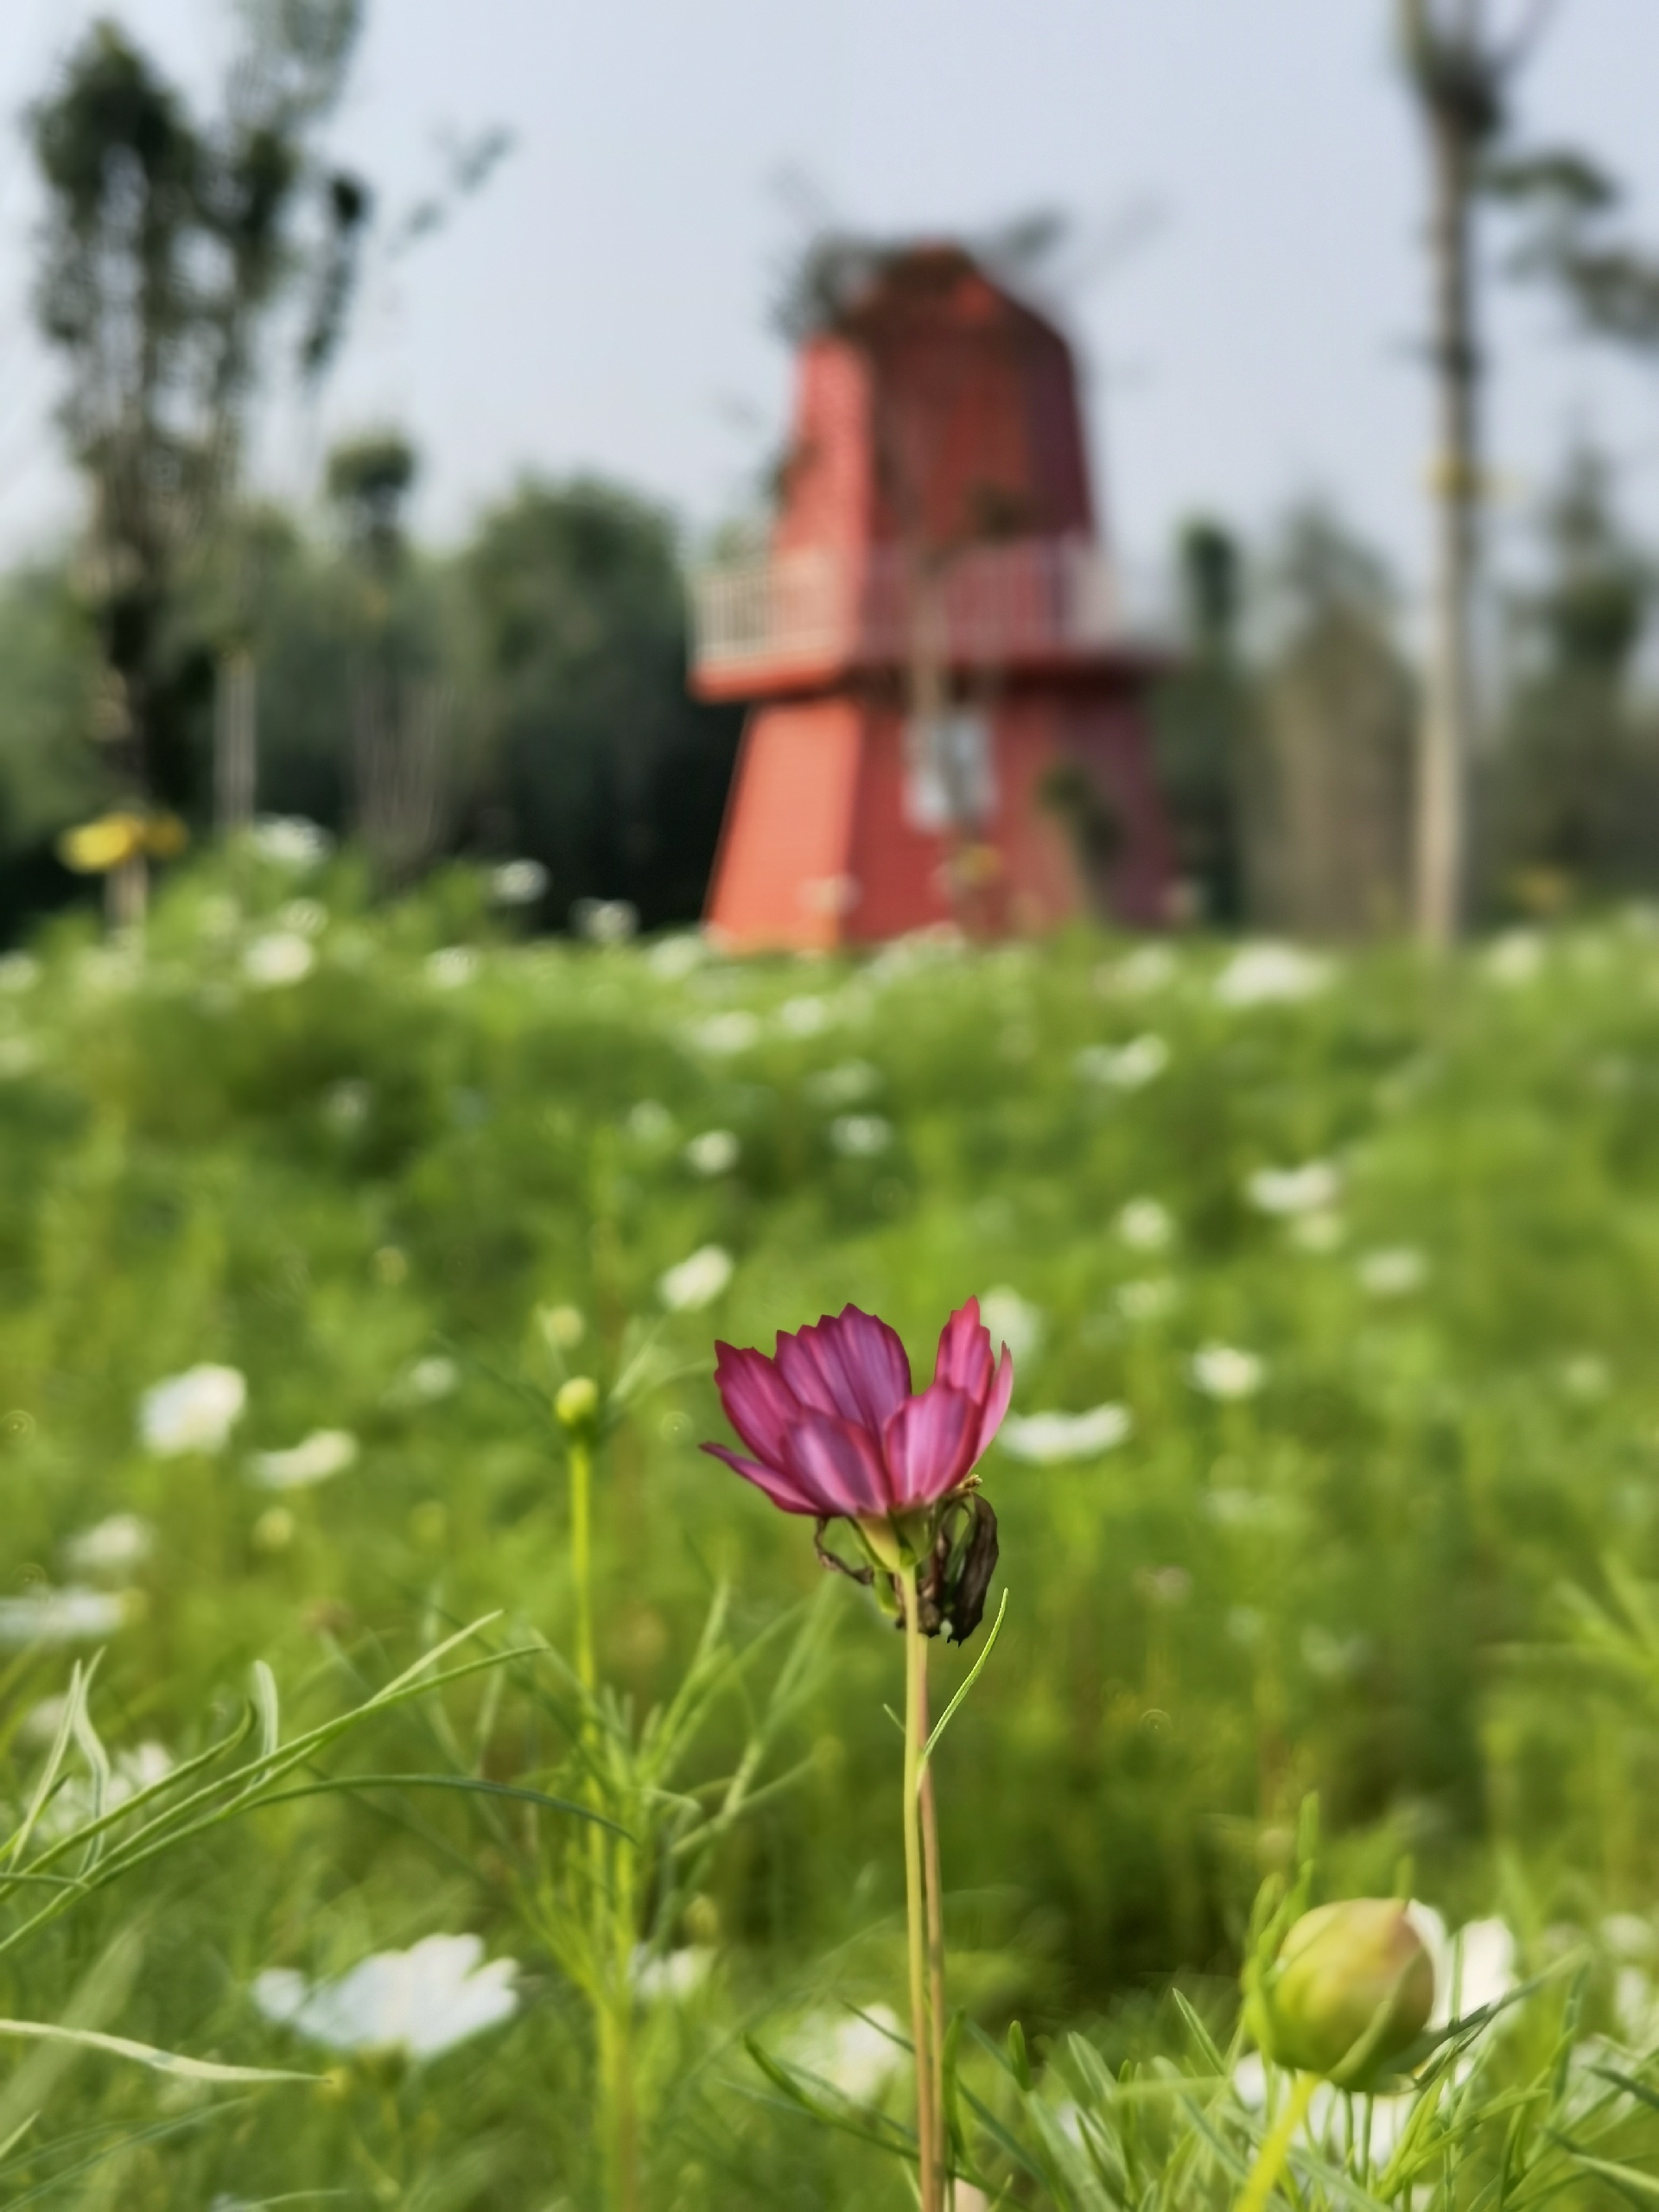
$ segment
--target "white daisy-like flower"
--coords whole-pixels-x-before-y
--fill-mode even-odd
[[[664,982],[681,982],[710,957],[710,948],[701,935],[688,931],[663,938],[653,945],[645,958],[652,974]]]
[[[1141,1197],[1128,1201],[1116,1217],[1116,1232],[1121,1240],[1134,1250],[1149,1252],[1165,1249],[1173,1239],[1174,1224],[1168,1210],[1154,1198]]]
[[[374,1954],[340,1977],[314,1981],[292,1968],[270,1968],[257,1975],[251,1989],[254,2002],[266,2018],[326,2049],[341,2052],[401,2052],[416,2063],[425,2061],[512,2017],[518,2005],[516,1961],[505,1958],[485,1962],[482,1940],[470,1935],[428,1936],[407,1950]]]
[[[759,1041],[762,1029],[759,1019],[753,1012],[739,1008],[716,1014],[697,1025],[691,1033],[691,1041],[699,1051],[712,1057],[730,1057],[749,1050]]]
[[[719,1298],[728,1286],[735,1269],[732,1255],[723,1248],[712,1243],[702,1247],[685,1260],[664,1272],[658,1281],[658,1293],[664,1305],[671,1311],[693,1312],[703,1309]]]
[[[845,1114],[834,1118],[829,1128],[829,1141],[832,1149],[844,1158],[871,1158],[885,1151],[892,1143],[893,1134],[893,1124],[881,1114]]]
[[[499,864],[491,869],[487,880],[490,897],[496,904],[505,906],[524,906],[532,905],[543,897],[550,885],[549,870],[539,861],[531,858],[519,858]]]
[[[1036,1465],[1056,1465],[1096,1457],[1122,1442],[1130,1433],[1134,1424],[1128,1409],[1121,1404],[1103,1403],[1080,1414],[1050,1412],[1007,1417],[997,1440],[1014,1458]]]
[[[728,1129],[716,1128],[703,1132],[689,1141],[684,1148],[684,1157],[696,1173],[711,1179],[726,1174],[736,1166],[741,1157],[741,1147],[738,1136]]]
[[[1037,1353],[1045,1338],[1046,1324],[1043,1310],[1006,1285],[995,1287],[980,1296],[980,1319],[989,1333],[993,1346],[1005,1344],[1017,1365]]]
[[[297,898],[286,902],[276,918],[283,929],[309,939],[321,935],[327,928],[328,918],[327,910],[321,901],[309,898]]]
[[[60,1588],[41,1588],[16,1597],[0,1598],[0,1645],[16,1648],[36,1645],[51,1646],[99,1640],[115,1633],[132,1618],[135,1602],[126,1594],[67,1585]]]
[[[711,1946],[693,1944],[670,1950],[664,1955],[653,1956],[642,1946],[636,1948],[632,1961],[631,1977],[637,1993],[644,2003],[688,2001],[707,1981],[716,1955]]]
[[[1378,1249],[1361,1255],[1356,1272],[1362,1288],[1378,1298],[1395,1298],[1408,1295],[1421,1287],[1428,1277],[1428,1262],[1421,1251],[1409,1246]]]
[[[0,954],[0,994],[21,994],[32,989],[39,980],[41,973],[40,963],[31,956],[20,950]]]
[[[1173,950],[1166,944],[1144,944],[1119,962],[1108,964],[1096,970],[1094,978],[1096,989],[1103,996],[1146,996],[1167,987],[1179,974],[1179,961]]]
[[[296,871],[308,870],[321,864],[330,854],[334,842],[331,834],[315,823],[301,817],[264,817],[255,821],[249,836],[257,855],[269,862]]]
[[[845,1107],[861,1103],[880,1087],[880,1071],[868,1060],[852,1059],[808,1076],[802,1087],[809,1102],[820,1108]]]
[[[242,965],[245,978],[257,988],[268,989],[294,986],[310,974],[316,963],[316,953],[307,938],[290,930],[265,934],[253,940],[245,950]]]
[[[1256,1394],[1266,1377],[1263,1361],[1250,1351],[1214,1342],[1201,1348],[1192,1355],[1189,1370],[1191,1382],[1201,1393],[1221,1402],[1238,1402]]]
[[[154,1551],[155,1531],[151,1524],[135,1513],[119,1512],[68,1538],[64,1544],[64,1560],[73,1573],[92,1575],[128,1573],[144,1563]]]
[[[833,2014],[824,2010],[809,2014],[785,2048],[791,2063],[830,2084],[855,2104],[874,2103],[906,2061],[899,2022],[889,2008],[878,2003],[862,2013]]]
[[[1089,1081],[1125,1091],[1137,1090],[1154,1081],[1169,1065],[1169,1048],[1162,1038],[1147,1033],[1116,1048],[1102,1044],[1084,1047],[1077,1054],[1075,1063],[1078,1074]]]
[[[1295,1216],[1289,1220],[1287,1234],[1290,1241],[1297,1249],[1312,1254],[1326,1255],[1339,1249],[1347,1236],[1347,1225],[1340,1213],[1332,1208],[1319,1208],[1310,1212]]]
[[[1483,965],[1490,980],[1505,988],[1517,988],[1532,982],[1542,970],[1546,952],[1545,940],[1539,931],[1520,927],[1505,931],[1495,938],[1484,952]]]
[[[667,1108],[656,1099],[645,1099],[639,1102],[630,1109],[626,1120],[626,1126],[631,1137],[642,1143],[654,1145],[664,1141],[673,1134],[674,1120]]]
[[[472,947],[462,945],[454,945],[438,949],[428,956],[424,964],[427,979],[436,988],[448,990],[464,988],[476,978],[480,966],[479,956]]]
[[[1172,1312],[1179,1300],[1179,1287],[1173,1278],[1163,1277],[1127,1281],[1116,1288],[1114,1301],[1121,1316],[1135,1323],[1160,1319]]]
[[[819,1034],[829,1024],[830,1018],[830,1009],[822,997],[812,995],[798,995],[785,1001],[777,1012],[779,1025],[785,1033],[793,1037],[806,1038]]]
[[[402,1378],[399,1394],[416,1403],[434,1403],[454,1394],[461,1383],[461,1372],[456,1362],[447,1355],[435,1353],[413,1363]]]
[[[238,1369],[206,1362],[154,1386],[141,1397],[138,1411],[138,1433],[144,1447],[155,1457],[175,1457],[194,1452],[213,1453],[223,1448],[246,1405],[246,1380]]]
[[[353,1433],[340,1428],[316,1431],[292,1447],[253,1454],[247,1464],[250,1475],[256,1484],[269,1490],[282,1491],[312,1486],[337,1476],[355,1464],[360,1452],[358,1440]]]
[[[1247,1180],[1246,1193],[1251,1205],[1259,1211],[1276,1217],[1293,1217],[1330,1208],[1341,1192],[1341,1175],[1333,1162],[1316,1159],[1291,1168],[1267,1167],[1255,1173]]]
[[[1265,941],[1242,947],[1219,972],[1213,986],[1215,999],[1229,1008],[1243,1009],[1271,1003],[1295,1003],[1313,997],[1325,988],[1332,977],[1331,962],[1288,944]]]
[[[588,899],[576,900],[571,910],[571,920],[579,935],[600,946],[615,946],[627,943],[639,932],[639,910],[627,899]]]

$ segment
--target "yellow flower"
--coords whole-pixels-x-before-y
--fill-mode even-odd
[[[81,874],[107,874],[143,854],[156,859],[175,859],[188,843],[188,830],[177,816],[166,812],[146,814],[129,810],[118,810],[65,832],[59,840],[58,853],[65,866]]]

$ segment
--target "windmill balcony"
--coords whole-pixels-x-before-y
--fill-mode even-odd
[[[921,588],[902,549],[888,546],[853,553],[826,548],[797,548],[705,569],[693,579],[691,594],[695,689],[705,698],[732,698],[814,689],[854,674],[906,667],[923,654],[950,671],[1057,673],[1146,655],[1127,633],[1118,574],[1097,543],[1073,537],[1014,540],[974,546],[948,558]]]

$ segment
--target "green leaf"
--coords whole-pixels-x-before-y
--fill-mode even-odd
[[[966,1698],[990,1656],[1001,1631],[1007,1606],[1009,1593],[1005,1587],[994,1625],[968,1675],[958,1688],[929,1737],[921,1754],[922,1764],[925,1765],[954,1716]]]
[[[175,2077],[209,2083],[314,2082],[327,2077],[282,2069],[245,2068],[197,2060],[132,2040],[93,2031],[41,2023],[0,2019],[0,2036],[72,2044],[127,2059]]]

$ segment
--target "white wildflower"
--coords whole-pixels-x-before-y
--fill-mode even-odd
[[[283,929],[308,939],[321,935],[327,928],[328,918],[327,909],[318,900],[308,897],[289,900],[280,910],[277,919]]]
[[[1169,1062],[1169,1049],[1163,1038],[1147,1033],[1117,1048],[1101,1044],[1084,1047],[1076,1055],[1075,1066],[1078,1074],[1091,1082],[1118,1090],[1133,1090],[1146,1086],[1164,1071]]]
[[[151,1524],[133,1512],[117,1513],[68,1538],[64,1544],[64,1560],[73,1574],[95,1575],[127,1573],[145,1562],[153,1552],[156,1533]]]
[[[255,1978],[251,1994],[264,2017],[327,2049],[344,2053],[361,2051],[404,2052],[412,2062],[429,2060],[472,2036],[510,2018],[518,2009],[517,1963],[506,1958],[483,1962],[483,1941],[474,1935],[428,1936],[408,1949],[370,1955],[340,1977],[313,1982],[295,1969],[270,1968]]]
[[[797,995],[784,1001],[778,1012],[779,1024],[786,1034],[799,1038],[808,1038],[820,1033],[828,1025],[830,1017],[829,1008],[822,997],[812,995]]]
[[[156,1457],[174,1457],[193,1452],[213,1453],[222,1449],[246,1404],[246,1380],[238,1370],[221,1364],[202,1363],[154,1386],[141,1397],[138,1412],[139,1437],[147,1450]]]
[[[1505,931],[1493,940],[1484,956],[1484,970],[1491,981],[1505,988],[1522,987],[1534,981],[1541,971],[1545,957],[1545,942],[1541,933],[1533,929],[1517,928]]]
[[[587,1325],[585,1318],[579,1309],[569,1304],[551,1307],[537,1307],[536,1319],[543,1336],[550,1345],[561,1351],[574,1349],[584,1338]]]
[[[115,1754],[103,1798],[103,1812],[113,1811],[141,1793],[165,1781],[175,1764],[165,1745],[151,1738]],[[38,1828],[42,1839],[49,1840],[70,1833],[99,1815],[94,1785],[90,1777],[73,1775],[58,1789],[43,1812]]]
[[[1189,1371],[1192,1385],[1204,1394],[1221,1402],[1241,1401],[1255,1394],[1262,1386],[1265,1375],[1264,1363],[1257,1355],[1232,1346],[1212,1342],[1192,1354]]]
[[[906,2060],[899,2023],[889,2008],[878,2004],[860,2013],[839,2016],[819,2011],[806,2017],[787,2047],[792,2063],[830,2085],[855,2104],[873,2103]]]
[[[1404,1297],[1421,1287],[1428,1276],[1428,1262],[1421,1251],[1411,1247],[1382,1248],[1363,1255],[1357,1266],[1357,1274],[1362,1287],[1375,1297],[1384,1298]]]
[[[880,1115],[868,1113],[842,1115],[832,1120],[828,1131],[831,1148],[844,1158],[870,1158],[882,1153],[890,1146],[893,1135],[893,1124]]]
[[[643,1946],[636,1947],[631,1963],[631,1976],[635,1992],[643,2002],[684,2003],[707,1982],[716,1954],[711,1946],[693,1944],[676,1948],[655,1957]]]
[[[1332,1208],[1320,1208],[1291,1218],[1288,1227],[1289,1240],[1300,1249],[1315,1255],[1329,1254],[1339,1249],[1347,1234],[1347,1226],[1341,1214]]]
[[[1096,1457],[1125,1440],[1134,1426],[1128,1408],[1120,1404],[1104,1403],[1080,1414],[1053,1412],[1008,1416],[997,1439],[1006,1451],[1016,1459],[1037,1465],[1054,1465]]]
[[[652,973],[664,982],[681,982],[709,958],[709,948],[704,939],[696,932],[682,932],[661,938],[653,945],[646,957]]]
[[[446,1355],[437,1354],[423,1357],[412,1363],[403,1377],[399,1395],[416,1403],[434,1403],[454,1394],[459,1387],[461,1375],[455,1361]]]
[[[1118,963],[1104,964],[1095,971],[1094,986],[1102,995],[1147,996],[1170,985],[1179,973],[1178,957],[1169,946],[1154,943],[1141,946]]]
[[[249,835],[257,856],[275,865],[297,871],[308,870],[320,865],[328,855],[334,842],[329,832],[310,820],[298,817],[264,817],[256,820]]]
[[[121,1629],[133,1614],[133,1602],[130,1595],[67,1585],[60,1588],[40,1588],[22,1595],[0,1599],[0,1645],[13,1647],[66,1644],[101,1639]]]
[[[1173,1239],[1174,1224],[1167,1209],[1154,1198],[1141,1197],[1128,1201],[1116,1217],[1116,1232],[1121,1240],[1134,1250],[1149,1252],[1165,1249]]]
[[[324,1095],[322,1107],[323,1116],[334,1128],[343,1133],[350,1132],[362,1126],[367,1120],[373,1101],[372,1086],[365,1080],[346,1077],[333,1084]]]
[[[0,954],[0,994],[20,994],[31,990],[39,980],[41,973],[40,963],[29,954],[20,951]]]
[[[252,1454],[248,1462],[249,1475],[260,1487],[276,1491],[308,1487],[332,1478],[356,1464],[359,1452],[359,1440],[352,1433],[340,1429],[325,1429],[314,1432],[296,1446]]]
[[[843,1107],[856,1104],[868,1098],[880,1086],[880,1071],[867,1059],[851,1059],[825,1070],[817,1071],[807,1077],[802,1088],[810,1103],[822,1108]]]
[[[658,1289],[664,1304],[672,1311],[687,1312],[701,1311],[719,1298],[728,1287],[734,1272],[734,1262],[729,1252],[713,1243],[702,1247],[685,1260],[667,1270],[659,1280]]]
[[[982,1294],[979,1300],[981,1320],[988,1332],[994,1349],[1005,1344],[1016,1364],[1037,1354],[1046,1334],[1046,1319],[1042,1309],[1007,1286],[997,1286]]]
[[[1249,1201],[1259,1211],[1278,1217],[1291,1217],[1330,1208],[1341,1192],[1341,1176],[1332,1162],[1316,1159],[1294,1168],[1264,1168],[1249,1176],[1245,1188]]]
[[[1269,1003],[1291,1003],[1305,1001],[1327,988],[1332,972],[1330,961],[1287,944],[1265,941],[1241,947],[1217,975],[1213,987],[1215,998],[1224,1006],[1238,1010]]]
[[[543,864],[532,858],[519,858],[499,864],[491,869],[487,879],[489,895],[496,904],[505,906],[527,906],[542,899],[549,887],[550,874]]]
[[[254,939],[245,950],[242,965],[245,978],[256,988],[264,989],[290,986],[302,981],[314,969],[317,955],[307,938],[286,930],[264,935]]]
[[[642,1144],[652,1145],[661,1143],[672,1135],[674,1127],[673,1116],[661,1103],[652,1098],[639,1101],[631,1109],[626,1117],[626,1125],[629,1135]]]
[[[704,1132],[690,1140],[684,1148],[684,1156],[688,1163],[697,1174],[712,1179],[726,1174],[737,1166],[742,1148],[738,1136],[728,1129],[715,1128]]]
[[[447,990],[464,988],[474,980],[479,971],[480,963],[478,953],[470,946],[453,945],[436,950],[429,956],[425,963],[425,971],[428,980],[436,988]]]
[[[1119,1286],[1115,1294],[1115,1303],[1121,1316],[1132,1322],[1148,1321],[1164,1317],[1173,1309],[1179,1300],[1178,1286],[1171,1277],[1161,1277],[1127,1281]]]
[[[761,1025],[754,1013],[743,1009],[733,1009],[711,1017],[696,1026],[690,1035],[693,1045],[705,1054],[716,1057],[729,1057],[749,1050],[760,1040]]]
[[[582,899],[574,903],[571,911],[571,922],[578,935],[600,946],[616,946],[627,943],[637,934],[639,917],[637,908],[626,899]]]

